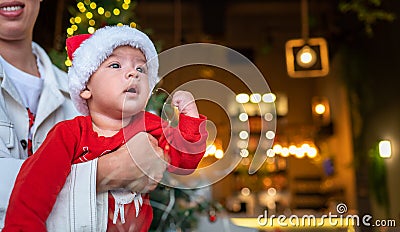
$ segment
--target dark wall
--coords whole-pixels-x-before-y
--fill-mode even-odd
[[[34,29],[33,40],[42,46],[47,50],[47,49],[52,47],[53,45],[55,25],[56,12],[57,6],[58,1],[46,0],[44,0],[41,4],[41,9],[40,9],[38,18]]]

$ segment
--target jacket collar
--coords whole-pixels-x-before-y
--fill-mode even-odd
[[[55,88],[68,94],[69,93],[68,86],[68,79],[66,73],[60,70],[56,67],[55,67],[44,49],[40,47],[37,43],[33,42],[32,43],[32,47],[33,53],[40,57],[39,58],[39,59],[44,68],[45,84],[50,85]]]
[[[47,54],[40,46],[33,42],[32,45],[33,52],[38,56],[41,63],[43,67],[44,77],[44,83],[43,88],[39,102],[38,109],[35,121],[36,125],[36,128],[51,114],[64,103],[65,99],[63,92],[67,92],[66,89],[68,85],[68,82],[66,74],[61,75],[62,72],[56,68],[55,68]],[[65,78],[64,83],[62,82]]]

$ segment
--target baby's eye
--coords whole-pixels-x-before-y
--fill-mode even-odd
[[[109,67],[114,68],[120,68],[121,66],[117,63],[112,63],[114,64],[110,64]]]
[[[141,73],[144,73],[145,70],[141,67],[137,67],[136,70]]]

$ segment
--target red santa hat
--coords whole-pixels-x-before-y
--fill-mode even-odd
[[[136,29],[125,25],[123,26],[107,26],[97,30],[94,34],[83,34],[69,37],[66,42],[69,59],[72,60],[72,66],[70,66],[68,71],[69,85],[69,91],[73,102],[78,111],[84,115],[88,115],[89,113],[86,101],[80,97],[80,93],[85,89],[90,77],[98,68],[112,53],[115,48],[126,45],[140,49],[146,58],[148,71],[149,85],[151,91],[159,80],[158,75],[158,70],[159,66],[157,53],[153,43],[146,34]]]

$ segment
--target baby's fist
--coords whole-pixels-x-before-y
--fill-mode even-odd
[[[173,94],[172,101],[172,105],[177,107],[180,113],[184,114],[188,116],[199,118],[199,114],[195,102],[193,95],[190,92],[186,91],[177,91]]]

